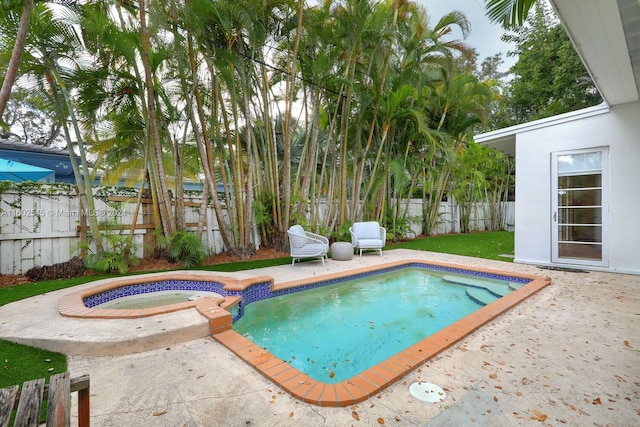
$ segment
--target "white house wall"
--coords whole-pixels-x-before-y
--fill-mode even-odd
[[[600,147],[609,147],[609,269],[621,272],[640,273],[640,222],[638,215],[640,211],[640,101],[613,107],[607,113],[535,129],[516,134],[516,207],[515,258],[516,262],[550,265],[552,252],[551,217],[552,213],[551,176],[551,152]]]

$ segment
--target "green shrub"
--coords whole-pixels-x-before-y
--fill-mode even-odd
[[[137,263],[137,258],[126,258],[124,252],[112,251],[106,251],[106,250],[87,255],[84,260],[85,267],[99,272],[108,273],[117,272],[121,274],[127,273],[130,265]]]
[[[207,252],[201,239],[198,235],[184,231],[179,231],[166,238],[160,238],[158,241],[159,247],[164,250],[167,259],[171,262],[178,262],[187,268],[201,263],[207,258]]]
[[[105,223],[105,232],[102,238],[103,246],[103,250],[87,255],[84,259],[84,263],[86,268],[105,273],[119,272],[121,274],[125,274],[131,265],[135,265],[139,262],[135,255],[137,246],[131,241],[126,233],[114,223]]]

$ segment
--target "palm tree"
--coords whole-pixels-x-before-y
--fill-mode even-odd
[[[29,33],[26,40],[21,69],[32,81],[31,91],[33,95],[49,101],[50,108],[55,112],[57,121],[63,127],[82,207],[90,211],[89,223],[97,251],[102,251],[102,241],[97,219],[91,186],[92,181],[84,138],[81,130],[75,101],[69,88],[75,85],[74,80],[85,65],[83,57],[84,47],[74,25],[79,23],[80,12],[78,4],[73,3],[57,8],[55,15],[48,3],[37,3],[33,9]]]
[[[150,59],[151,51],[150,37],[148,28],[147,17],[146,4],[145,0],[138,0],[139,21],[140,27],[141,55],[141,61],[143,66],[146,95],[147,109],[147,123],[149,127],[149,149],[151,153],[151,160],[152,170],[156,178],[154,181],[157,198],[160,210],[160,217],[162,221],[164,235],[167,237],[175,233],[176,229],[175,220],[171,213],[170,200],[164,169],[161,140],[160,135],[160,124],[159,109],[155,91]]]

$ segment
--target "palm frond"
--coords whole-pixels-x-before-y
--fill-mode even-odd
[[[530,10],[534,4],[536,0],[485,0],[485,6],[488,18],[494,23],[497,23],[506,28],[516,26],[521,26],[527,18]]]

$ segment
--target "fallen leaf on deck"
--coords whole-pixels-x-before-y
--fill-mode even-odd
[[[352,411],[352,414],[351,414],[354,419],[359,421],[360,419],[358,413],[356,411]]]
[[[288,415],[291,417],[295,416],[294,415],[294,412],[292,412]]]
[[[547,415],[540,412],[534,409],[532,411],[535,415],[530,418],[533,420],[534,420],[542,422],[546,420],[547,419]]]
[[[155,412],[154,411],[153,416],[159,416],[163,415],[167,413],[167,411],[157,411],[159,412]]]
[[[497,378],[497,374],[495,373],[493,373],[488,376],[492,379],[496,379]]]
[[[627,382],[624,378],[619,375],[614,375],[614,377],[618,379],[620,381],[625,383]]]
[[[625,340],[624,342],[625,346],[630,347],[628,348],[633,348],[628,340]]]
[[[378,425],[379,424],[384,425],[385,423],[384,424],[384,419],[382,418],[377,418]]]
[[[592,404],[596,405],[600,405],[601,404],[601,400],[599,396],[598,398],[594,399],[592,403]]]

